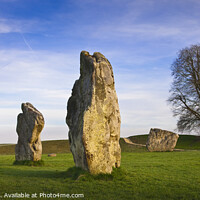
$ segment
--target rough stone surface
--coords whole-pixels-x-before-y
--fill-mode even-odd
[[[175,133],[164,130],[158,129],[151,129],[147,140],[146,146],[147,148],[150,152],[155,151],[173,151],[174,147],[175,148],[179,135]]]
[[[15,149],[15,156],[16,160],[20,161],[21,160],[28,160],[37,161],[41,159],[42,151],[42,146],[40,136],[42,130],[44,126],[44,120],[43,116],[32,104],[28,103],[22,103],[21,108],[23,112],[18,115],[17,122],[17,126],[16,130],[18,135],[18,142]]]
[[[121,151],[119,143],[120,135],[120,126],[121,122],[118,101],[117,95],[116,94],[114,80],[112,67],[108,60],[100,53],[94,53],[92,57],[88,52],[82,50],[80,57],[80,78],[75,83],[72,90],[72,94],[68,101],[66,122],[69,127],[69,138],[70,146],[74,159],[75,165],[89,171],[93,174],[104,173],[112,173],[112,167],[119,167],[121,159]]]

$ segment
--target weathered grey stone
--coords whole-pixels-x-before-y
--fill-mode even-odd
[[[42,130],[44,126],[44,120],[43,116],[32,104],[28,103],[22,103],[21,107],[23,112],[18,115],[17,122],[17,126],[16,130],[18,135],[18,142],[15,149],[15,156],[16,160],[20,161],[23,160],[28,160],[37,161],[41,159],[42,151],[42,146],[40,136]]]
[[[68,101],[66,122],[69,127],[69,136],[70,148],[74,158],[75,165],[89,171],[93,174],[104,173],[112,173],[112,167],[119,167],[121,159],[121,151],[119,143],[120,135],[120,126],[121,122],[118,101],[117,95],[116,94],[114,80],[112,67],[108,60],[100,53],[94,53],[92,57],[88,52],[82,50],[80,57],[80,78],[75,83],[72,90],[72,94]]]
[[[158,129],[151,129],[147,140],[146,146],[147,148],[150,152],[155,151],[173,151],[174,147],[175,148],[179,135],[175,133],[169,131]]]

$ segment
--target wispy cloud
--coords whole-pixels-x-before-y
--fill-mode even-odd
[[[67,98],[71,93],[71,89],[75,80],[79,77],[79,56],[74,58],[74,56],[66,53],[60,53],[27,51],[0,51],[0,56],[4,58],[4,60],[0,61],[0,66],[5,66],[5,62],[8,63],[6,67],[0,68],[0,101],[9,101],[13,102],[13,98],[15,98],[17,103],[20,104],[24,101],[31,101],[32,103],[36,102],[41,105],[46,106],[48,105],[49,107],[65,105]],[[3,103],[1,106],[6,107]]]
[[[17,25],[13,23],[9,23],[10,21],[11,20],[4,19],[0,19],[0,33],[8,33],[15,32],[19,32],[20,30],[17,26]]]
[[[20,33],[21,36],[24,42],[29,49],[30,50],[32,51],[33,49],[32,48],[25,38],[23,34],[24,33]]]
[[[110,4],[115,3],[115,9],[121,7],[121,11],[114,13],[114,15],[110,16],[106,13],[107,19],[103,21],[95,24],[88,24],[86,29],[87,33],[86,37],[92,37],[102,41],[109,40],[118,42],[121,41],[134,45],[139,41],[145,43],[151,42],[153,47],[153,42],[159,43],[160,45],[167,44],[181,45],[186,45],[200,40],[200,23],[198,19],[200,16],[199,12],[200,6],[199,1],[194,1],[191,4],[188,0],[172,2],[166,1],[161,1],[159,2],[155,0],[140,0],[130,1],[128,0],[122,7],[120,1],[111,1]],[[187,10],[188,6],[191,9]],[[118,15],[115,13],[120,13]]]
[[[13,33],[20,33],[23,39],[26,41],[26,40],[24,37],[23,33],[36,33],[48,28],[48,27],[45,26],[49,23],[48,22],[47,20],[29,19],[28,19],[22,18],[24,19],[5,18],[0,18],[0,34]]]
[[[159,23],[139,23],[137,22],[125,24],[122,22],[114,22],[111,26],[111,24],[106,25],[106,24],[96,27],[95,31],[91,32],[91,36],[95,38],[102,39],[107,39],[116,40],[121,38],[122,39],[127,41],[127,39],[132,43],[138,41],[147,41],[145,42],[151,41],[151,42],[162,39],[161,44],[166,43],[170,40],[172,41],[176,40],[181,41],[187,40],[188,41],[200,40],[200,23],[193,21],[189,20],[185,20],[183,24],[182,22],[178,23],[165,23],[167,24]],[[163,40],[163,39],[167,39],[168,40]]]

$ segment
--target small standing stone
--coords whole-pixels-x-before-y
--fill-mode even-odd
[[[179,137],[179,135],[175,133],[169,131],[158,129],[151,129],[147,140],[146,146],[147,148],[150,152],[155,151],[173,151],[174,147],[175,148],[177,141]]]
[[[44,120],[43,116],[32,104],[28,103],[22,103],[21,107],[23,112],[18,115],[17,122],[17,126],[16,130],[18,135],[18,142],[15,149],[15,157],[17,161],[25,160],[29,160],[36,161],[41,160],[42,150],[42,145],[40,137],[41,132],[44,126]]]
[[[76,166],[88,170],[93,174],[104,173],[111,173],[113,167],[120,167],[121,151],[119,143],[120,135],[120,126],[121,122],[118,101],[115,89],[114,79],[112,67],[109,61],[102,54],[97,52],[92,55],[85,51],[82,51],[80,57],[80,78],[75,83],[72,90],[72,94],[68,101],[66,121],[69,127],[69,136],[70,148],[72,152],[74,160]]]
[[[49,155],[48,153],[48,157],[56,157],[58,155],[54,153],[50,153]]]

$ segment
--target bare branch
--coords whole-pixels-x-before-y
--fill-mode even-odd
[[[191,47],[180,50],[178,56],[174,62],[173,62],[171,70],[172,70],[173,82],[170,91],[171,96],[169,97],[168,102],[172,105],[173,111],[174,116],[179,116],[178,120],[177,125],[179,131],[186,131],[184,130],[190,131],[198,129],[200,130],[200,54],[199,56],[200,49],[200,45],[192,45]]]

